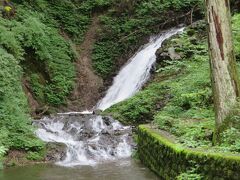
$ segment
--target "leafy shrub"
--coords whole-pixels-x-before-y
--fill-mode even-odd
[[[0,157],[1,157],[5,154],[7,149],[3,146],[0,146]]]
[[[0,170],[3,169],[2,158],[3,157],[7,150],[4,146],[0,146]]]
[[[28,160],[39,161],[43,160],[44,159],[43,154],[42,154],[38,152],[34,152],[30,151],[30,153],[29,151],[26,157]]]
[[[168,88],[167,86],[163,86],[156,84],[154,84],[150,86],[145,90],[137,94],[133,97],[127,100],[113,106],[106,111],[107,115],[108,113],[110,114],[115,118],[126,124],[138,124],[143,123],[147,121],[151,121],[153,117],[155,111],[166,103],[165,100],[166,102],[165,96],[167,96],[168,92]]]
[[[46,84],[42,84],[42,86],[38,83],[33,81],[37,79],[31,78],[31,84],[37,86],[33,86],[34,91],[37,98],[42,100],[44,97],[44,102],[55,105],[63,104],[67,95],[68,95],[71,90],[73,86],[75,74],[75,69],[73,63],[74,55],[69,43],[64,40],[64,38],[59,35],[56,29],[49,27],[44,24],[36,17],[30,13],[30,17],[26,17],[25,18],[26,14],[21,15],[21,10],[18,15],[20,19],[24,19],[21,21],[8,21],[1,19],[3,22],[3,26],[1,26],[2,31],[0,32],[1,43],[6,50],[10,53],[14,55],[24,66],[23,68],[27,70],[26,75],[32,76],[32,74],[40,73],[46,76]],[[35,57],[32,59],[32,52]],[[25,56],[23,53],[25,50]],[[26,58],[28,56],[31,58]]]

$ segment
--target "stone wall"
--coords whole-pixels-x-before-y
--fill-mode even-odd
[[[186,149],[177,144],[172,142],[156,130],[152,129],[149,125],[140,125],[138,131],[138,151],[141,161],[158,175],[165,179],[172,179],[176,178],[179,174],[185,172],[195,166],[198,165],[197,171],[204,176],[204,179],[219,179],[217,180],[226,179],[236,180],[240,179],[240,156],[238,156],[216,153],[208,153],[191,149]]]

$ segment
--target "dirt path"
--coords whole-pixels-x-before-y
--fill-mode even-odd
[[[81,45],[76,47],[77,52],[80,54],[78,59],[76,63],[77,73],[77,79],[73,92],[68,101],[68,110],[75,111],[79,111],[83,110],[90,109],[94,106],[101,96],[100,89],[102,89],[103,85],[103,80],[95,74],[93,69],[92,66],[91,53],[92,55],[93,46],[96,39],[97,31],[100,26],[99,20],[98,16],[94,16],[92,20],[92,24],[90,26],[88,31],[86,32],[84,41]]]

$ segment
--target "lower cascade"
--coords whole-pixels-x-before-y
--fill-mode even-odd
[[[89,165],[93,165],[107,161],[115,160],[121,158],[126,158],[131,156],[132,148],[133,144],[132,139],[131,127],[121,125],[119,122],[107,117],[98,116],[92,115],[74,116],[64,115],[61,115],[51,118],[44,117],[41,121],[34,122],[39,127],[36,133],[39,138],[46,142],[53,142],[62,143],[66,145],[67,150],[65,159],[56,163],[59,165],[66,166]]]
[[[134,145],[132,135],[132,128],[129,126],[124,126],[117,121],[109,117],[105,117],[94,115],[91,112],[87,111],[85,112],[75,112],[63,113],[50,117],[45,117],[38,121],[34,121],[34,123],[38,128],[36,131],[36,135],[45,142],[56,143],[63,143],[66,147],[66,153],[65,157],[55,164],[70,167],[81,165],[94,165],[108,161],[112,161],[124,158],[128,158],[131,156]],[[163,41],[178,33],[183,31],[183,28],[169,30],[168,32],[167,32],[155,37],[150,38],[149,43],[144,46],[132,57],[115,78],[113,84],[109,89],[105,97],[96,105],[97,109],[105,110],[115,104],[132,96],[141,89],[150,76],[150,71],[156,60],[155,52],[162,46]]]

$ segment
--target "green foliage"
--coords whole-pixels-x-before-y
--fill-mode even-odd
[[[175,60],[173,61],[167,60],[165,61],[164,62],[165,66],[163,67],[158,68],[157,72],[156,70],[157,73],[162,72],[164,72],[164,74],[168,74],[170,75],[176,72],[182,72],[180,71],[186,67],[186,64],[184,62],[180,61],[175,61]]]
[[[238,152],[239,154],[240,150],[240,142],[239,137],[240,133],[239,129],[237,129],[233,127],[232,128],[226,129],[222,134],[222,140],[221,144],[217,148],[224,152],[229,151],[234,152]]]
[[[1,159],[6,152],[7,150],[4,146],[0,146],[0,162],[1,160]],[[0,168],[1,170],[1,166]]]
[[[166,0],[153,0],[151,1],[143,1],[140,5],[139,3],[138,13],[141,15],[153,15],[157,16],[159,13],[165,11],[166,9],[170,10],[169,9],[177,11],[180,11],[184,9],[185,11],[190,10],[195,5],[203,6],[203,2],[200,0],[174,0],[170,1]]]
[[[57,30],[42,23],[39,18],[35,17],[38,16],[29,10],[23,11],[19,10],[18,15],[19,21],[15,20],[9,21],[1,19],[2,23],[0,37],[2,46],[11,54],[20,61],[24,68],[25,76],[33,77],[36,73],[42,75],[45,81],[42,85],[36,78],[31,78],[31,83],[33,86],[33,90],[38,99],[43,100],[43,102],[53,105],[58,105],[64,103],[66,97],[72,89],[75,75],[75,69],[73,63],[74,55],[69,43],[65,41],[63,37],[60,36]]]
[[[61,0],[63,1],[55,0],[50,1],[46,0],[36,0],[18,1],[16,0],[16,4],[17,3],[21,5],[19,8],[25,11],[29,9],[36,11],[41,18],[42,22],[52,27],[58,28],[62,30],[70,36],[73,40],[80,43],[83,39],[88,26],[91,21],[92,14],[103,11],[111,5],[113,0],[89,0],[81,1]]]
[[[173,79],[168,80],[163,83],[169,86],[171,93],[173,97],[169,103],[155,116],[155,122],[159,124],[159,127],[168,131],[178,136],[180,142],[189,147],[197,147],[201,145],[207,145],[211,143],[211,135],[214,128],[214,114],[212,104],[212,97],[210,85],[210,79],[208,69],[208,62],[206,61],[197,62],[194,58],[188,64],[183,75]]]
[[[34,73],[30,75],[30,82],[34,95],[39,102],[44,102],[45,98],[44,90],[45,88],[43,84],[42,82],[41,84],[41,79],[38,74]]]
[[[46,101],[51,104],[58,105],[64,103],[64,98],[68,95],[73,85],[73,79],[75,75],[75,71],[74,67],[72,63],[73,55],[70,49],[70,45],[60,36],[56,30],[48,27],[43,24],[36,18],[29,17],[23,21],[23,25],[21,30],[22,34],[24,32],[22,41],[24,48],[29,48],[34,49],[36,56],[37,61],[41,61],[44,65],[49,76],[49,83],[48,81],[45,88]]]
[[[236,14],[233,18],[233,29],[234,37],[235,49],[237,60],[240,61],[240,14]]]
[[[92,13],[96,11],[98,11],[102,9],[105,9],[110,6],[113,1],[114,0],[87,0],[85,1],[84,1],[81,3],[80,10],[82,13]]]
[[[39,161],[43,160],[44,158],[44,153],[40,152],[34,152],[30,151],[30,153],[29,151],[26,157],[28,160]]]
[[[29,0],[25,1],[17,2],[15,3],[21,4],[17,6],[18,12],[19,13],[27,15],[26,14],[26,12],[30,10],[34,10],[31,12],[38,15],[43,23],[48,25],[52,27],[58,28],[65,31],[67,34],[75,40],[81,41],[83,38],[83,36],[88,24],[89,24],[90,18],[88,15],[79,13],[79,9],[78,4],[73,2],[69,0],[58,1],[56,0],[49,1],[45,0],[37,0],[35,1]]]
[[[31,83],[35,95],[44,102],[54,105],[58,105],[63,103],[65,98],[69,93],[73,85],[73,81],[75,76],[75,71],[73,63],[74,55],[68,42],[62,38],[56,29],[43,23],[42,18],[42,14],[30,10],[22,6],[17,6],[18,8],[17,18],[11,21],[0,18],[0,80],[0,146],[3,146],[9,149],[19,149],[27,151],[37,152],[44,149],[44,143],[35,137],[33,133],[34,129],[31,125],[28,108],[27,100],[22,88],[22,76],[31,76]],[[44,78],[42,78],[38,78],[38,75]],[[46,81],[41,82],[42,79]]]
[[[167,94],[168,90],[168,88],[163,86],[159,84],[153,84],[149,86],[149,87],[132,98],[129,99],[118,104],[113,106],[105,112],[104,113],[110,114],[116,119],[117,119],[126,124],[139,124],[143,123],[147,121],[151,121],[154,114],[157,108],[158,108],[164,104],[166,100],[164,99]]]
[[[0,170],[3,169],[2,158],[3,157],[7,150],[4,146],[0,146]]]
[[[104,78],[106,78],[114,72],[118,67],[116,66],[118,58],[129,58],[128,55],[136,51],[140,44],[142,44],[145,37],[150,35],[154,33],[159,33],[156,27],[160,24],[165,22],[167,19],[171,19],[172,17],[171,13],[169,13],[170,10],[175,12],[177,14],[183,14],[189,11],[194,6],[202,6],[202,0],[180,0],[170,1],[166,0],[136,1],[130,1],[122,0],[120,1],[115,1],[112,8],[101,18],[101,22],[103,26],[99,36],[100,37],[96,43],[94,47],[93,56],[93,64],[96,72]],[[126,54],[125,56],[122,54]]]
[[[175,178],[178,180],[202,180],[203,178],[203,176],[197,173],[196,174],[196,170],[197,169],[193,168],[192,169],[180,174],[180,175]]]
[[[23,149],[30,150],[28,149],[37,150],[42,149],[44,144],[34,136],[32,127],[30,123],[30,117],[27,115],[28,111],[27,101],[21,86],[21,80],[22,70],[20,66],[19,67],[19,62],[14,56],[10,54],[4,49],[0,48],[0,80],[1,78],[0,85],[0,128],[1,126],[0,135],[0,146],[4,146],[7,148]]]

